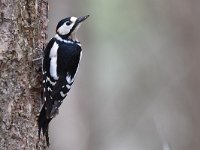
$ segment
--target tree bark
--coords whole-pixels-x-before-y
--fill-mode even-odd
[[[0,147],[1,150],[20,150],[24,149],[28,150],[41,149],[45,149],[46,145],[43,138],[38,143],[38,136],[37,117],[41,104],[41,60],[33,61],[34,59],[42,56],[42,50],[45,43],[46,36],[48,4],[47,5],[47,0],[0,0],[0,106]]]

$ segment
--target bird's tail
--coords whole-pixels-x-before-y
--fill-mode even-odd
[[[40,112],[38,119],[38,135],[40,140],[41,129],[43,134],[46,138],[47,146],[49,146],[49,139],[48,132],[49,124],[52,118],[47,119],[49,118],[46,117],[46,115],[45,107],[44,104]]]

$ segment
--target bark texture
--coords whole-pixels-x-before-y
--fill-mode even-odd
[[[36,116],[39,111],[41,103],[41,60],[33,61],[34,59],[42,56],[42,50],[45,43],[47,23],[47,0],[0,0],[0,106],[0,147],[1,150],[20,150],[24,149],[28,150],[41,149],[45,149],[45,144],[43,139],[38,144],[38,130]]]

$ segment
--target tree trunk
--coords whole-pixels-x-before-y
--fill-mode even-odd
[[[45,142],[42,138],[38,144],[38,136],[37,117],[41,104],[41,60],[32,61],[42,56],[42,50],[45,43],[47,23],[47,0],[0,0],[0,106],[0,148],[2,150],[20,150],[24,149],[28,150],[41,149],[45,149]]]

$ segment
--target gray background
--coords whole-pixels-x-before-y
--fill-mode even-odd
[[[82,1],[74,0],[49,0],[49,38],[55,35],[55,27],[60,19],[69,16],[78,16],[90,14],[90,18],[82,24],[78,35],[83,47],[83,55],[79,70],[74,84],[66,99],[61,107],[59,115],[50,123],[51,149],[58,150],[169,150],[170,146],[172,150],[200,150],[200,120],[199,116],[200,110],[200,73],[199,69],[200,57],[200,1],[190,0],[108,0],[86,0]]]

